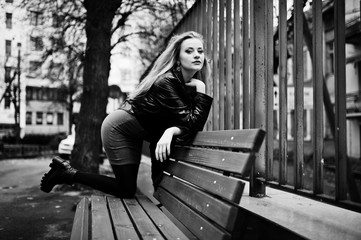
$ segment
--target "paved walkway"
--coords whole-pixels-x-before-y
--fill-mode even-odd
[[[48,171],[51,157],[42,157],[44,158],[24,159],[0,160],[0,240],[16,240],[20,239],[33,240],[69,240],[76,206],[82,196],[91,194],[91,191],[75,191],[71,187],[60,190],[55,189],[49,194],[40,191],[39,186],[40,180],[44,173]],[[152,194],[152,187],[150,181],[150,161],[147,157],[143,157],[140,172],[139,170],[138,183],[139,189],[146,194]],[[107,161],[101,166],[101,172],[111,174],[110,166]]]

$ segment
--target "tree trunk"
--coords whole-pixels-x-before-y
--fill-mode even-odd
[[[81,105],[76,128],[76,137],[71,159],[71,164],[79,170],[97,173],[99,170],[99,154],[101,150],[101,141],[100,130],[101,124],[106,114],[106,108],[108,93],[108,79],[110,67],[111,34],[112,22],[115,12],[119,6],[121,1],[111,0],[104,1],[92,0],[85,0],[84,5],[87,11],[86,33],[87,41],[85,54],[83,80],[83,92],[81,100]]]

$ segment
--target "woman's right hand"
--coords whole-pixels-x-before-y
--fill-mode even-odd
[[[198,79],[192,78],[188,83],[187,81],[186,86],[195,87],[197,92],[205,93],[205,89],[206,90],[204,82],[202,82],[202,81]]]
[[[162,162],[168,159],[171,149],[171,145],[173,137],[174,136],[180,135],[182,132],[182,130],[180,128],[176,127],[171,127],[167,129],[166,129],[163,134],[162,136],[157,143],[155,151],[155,156],[158,161]]]

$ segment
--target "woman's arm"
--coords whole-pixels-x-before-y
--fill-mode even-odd
[[[167,129],[166,129],[161,137],[158,142],[155,151],[155,156],[157,160],[162,162],[167,159],[170,154],[171,148],[171,144],[173,137],[173,136],[177,136],[181,134],[182,134],[182,129],[181,129],[177,127],[171,127]]]
[[[175,78],[163,78],[153,84],[153,91],[157,94],[153,94],[152,97],[157,105],[161,106],[163,110],[168,112],[173,119],[178,123],[174,125],[184,130],[180,139],[188,139],[187,135],[192,135],[197,131],[202,130],[208,116],[212,103],[212,98],[204,93],[205,89],[204,83],[199,80],[194,79],[189,82],[189,85],[193,85],[196,89],[196,92],[192,96],[192,103],[187,102],[186,97],[186,90],[183,84]]]

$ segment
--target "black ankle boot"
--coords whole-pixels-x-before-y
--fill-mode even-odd
[[[40,186],[40,189],[45,192],[48,193],[52,190],[55,185],[60,184],[69,184],[69,185],[73,184],[73,178],[77,170],[76,170],[70,166],[70,164],[66,161],[59,157],[54,157],[56,158],[53,158],[52,162],[49,166],[51,167],[50,171],[43,176]]]

